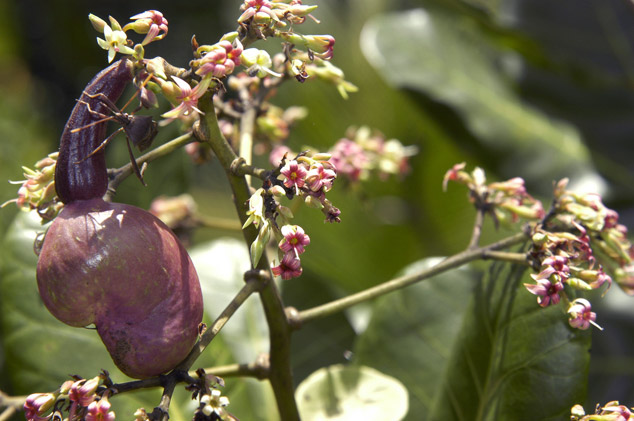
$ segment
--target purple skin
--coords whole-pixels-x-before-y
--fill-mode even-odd
[[[93,154],[106,136],[106,122],[90,125],[101,118],[95,113],[108,114],[108,108],[99,97],[105,96],[114,103],[133,77],[133,64],[124,58],[100,72],[87,86],[69,118],[61,138],[55,181],[57,195],[66,205],[47,231],[37,265],[37,283],[42,300],[51,313],[64,323],[78,327],[94,324],[112,358],[121,371],[133,378],[146,378],[164,373],[172,369],[188,355],[198,335],[198,327],[203,315],[203,303],[199,281],[194,267],[184,247],[168,227],[150,213],[130,205],[105,202],[102,198],[108,186],[107,171],[103,149]]]
[[[127,375],[134,378],[145,378],[163,373],[171,369],[186,357],[196,339],[203,310],[202,296],[196,271],[185,249],[167,226],[148,212],[130,205],[104,202],[101,198],[83,201],[75,201],[66,206],[48,230],[37,266],[38,287],[44,304],[55,317],[67,324],[79,327],[93,323],[117,366]]]
[[[105,139],[107,122],[91,125],[101,119],[96,113],[108,114],[109,110],[106,104],[96,98],[91,98],[87,95],[102,93],[114,103],[118,100],[126,86],[133,78],[133,63],[125,58],[114,63],[99,73],[89,82],[72,112],[61,136],[59,155],[56,166],[55,185],[58,196],[63,203],[69,203],[74,200],[84,200],[103,196],[107,190],[108,182],[105,154],[103,149],[88,157],[101,143]],[[71,131],[78,128],[82,129],[74,133]],[[90,111],[86,105],[90,105]]]

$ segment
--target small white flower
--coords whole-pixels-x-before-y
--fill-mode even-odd
[[[97,41],[100,47],[108,51],[108,63],[112,62],[116,53],[131,55],[134,54],[134,50],[127,45],[127,37],[124,31],[118,30],[113,30],[108,24],[103,27],[104,39],[97,37]]]

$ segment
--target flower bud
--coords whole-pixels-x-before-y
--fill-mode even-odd
[[[316,209],[323,209],[324,207],[320,200],[310,195],[305,198],[305,203],[308,207]]]
[[[104,27],[108,24],[102,19],[93,14],[89,14],[89,19],[94,29],[100,33],[104,33]]]

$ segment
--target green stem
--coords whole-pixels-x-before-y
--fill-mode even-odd
[[[270,366],[268,360],[268,355],[266,355],[252,363],[246,364],[234,364],[205,368],[204,371],[209,374],[220,377],[253,377],[262,380],[268,378]],[[190,372],[191,377],[195,376],[195,372]]]
[[[271,281],[266,284],[260,292],[260,296],[269,328],[270,342],[270,367],[269,380],[275,395],[280,418],[284,420],[299,420],[299,415],[293,393],[293,381],[290,363],[291,358],[290,347],[291,330],[284,309],[281,297],[275,283]],[[238,157],[220,131],[213,106],[211,95],[206,95],[199,101],[198,106],[205,114],[195,131],[195,135],[202,141],[208,142],[225,170],[226,174],[234,195],[235,206],[242,224],[246,221],[247,203],[251,193],[244,176],[238,176],[232,169],[232,165]],[[242,231],[247,244],[251,244],[257,237],[257,230],[251,225]],[[256,270],[270,271],[266,256],[262,256]]]
[[[254,292],[261,288],[262,281],[250,278],[234,298],[218,317],[211,326],[207,328],[188,355],[174,370],[189,370],[193,364],[237,310],[246,300]]]
[[[1,413],[0,414],[0,421],[6,421],[10,420],[13,415],[17,412],[17,409],[13,406],[9,406]]]
[[[476,217],[473,230],[472,232],[472,236],[469,243],[468,249],[472,249],[478,247],[481,235],[483,225],[484,221],[484,216],[485,214],[483,208],[477,208]]]
[[[487,259],[503,261],[507,262],[526,266],[530,266],[526,253],[520,253],[499,251],[489,250],[483,250],[482,259]]]
[[[475,260],[485,258],[496,258],[490,254],[496,250],[503,249],[527,240],[528,238],[526,234],[522,232],[497,242],[485,247],[470,249],[447,258],[434,266],[417,273],[396,278],[376,286],[348,296],[298,313],[298,320],[301,324],[337,313],[352,306],[378,297],[393,291],[404,288],[415,283],[434,276],[438,274],[458,267]]]
[[[246,165],[252,165],[253,144],[253,139],[257,109],[250,97],[250,95],[246,87],[242,87],[239,92],[239,96],[244,110],[241,117],[240,122],[239,156],[244,158]],[[249,186],[251,186],[251,178],[249,175],[246,179]]]

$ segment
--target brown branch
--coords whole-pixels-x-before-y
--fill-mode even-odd
[[[489,258],[501,258],[502,254],[494,252],[523,242],[529,238],[527,233],[522,232],[485,247],[470,249],[447,258],[432,267],[416,273],[396,278],[365,290],[319,306],[299,312],[295,319],[299,321],[298,325],[339,312],[357,304],[370,300],[429,278],[441,273],[458,267],[475,260]],[[518,253],[512,253],[515,264],[520,261],[519,256],[523,256],[523,263],[527,265],[525,256]],[[506,261],[511,257],[505,252]]]

